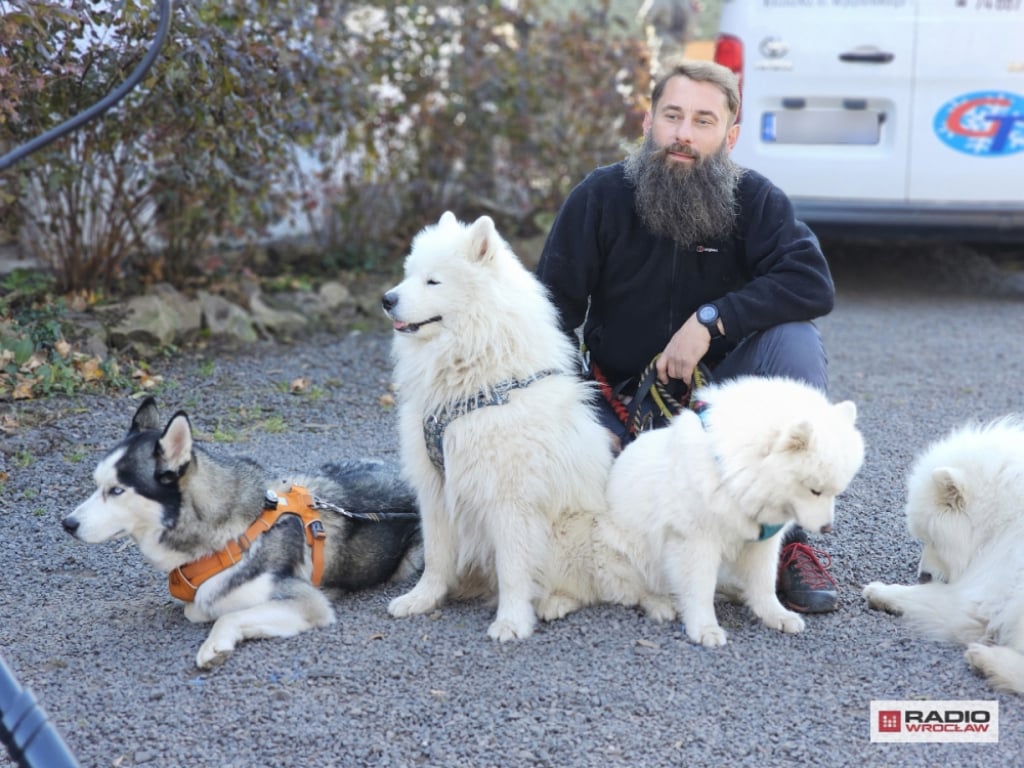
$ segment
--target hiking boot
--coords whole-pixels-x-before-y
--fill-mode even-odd
[[[776,589],[780,600],[788,609],[802,613],[822,613],[834,611],[838,606],[837,584],[827,570],[831,563],[831,557],[826,553],[811,547],[803,530],[796,528],[787,534],[781,550]]]

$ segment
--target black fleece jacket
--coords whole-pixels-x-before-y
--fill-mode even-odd
[[[815,234],[796,217],[787,196],[762,175],[745,169],[739,183],[737,227],[729,238],[682,249],[671,239],[655,235],[643,225],[635,209],[633,188],[621,162],[593,170],[567,197],[549,234],[537,268],[538,278],[547,286],[560,313],[563,329],[570,334],[583,323],[583,339],[591,357],[612,383],[638,375],[701,304],[711,302],[718,306],[727,337],[714,341],[706,359],[713,365],[748,334],[785,322],[808,320],[830,313],[834,302],[834,283]]]

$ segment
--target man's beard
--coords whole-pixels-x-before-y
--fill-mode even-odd
[[[699,244],[722,239],[732,232],[737,215],[736,194],[742,170],[730,160],[725,143],[713,154],[700,157],[692,147],[674,144],[663,148],[656,147],[649,132],[642,145],[628,156],[625,167],[626,178],[635,186],[635,203],[642,222],[656,234],[670,238],[683,247],[691,247]],[[697,159],[692,163],[667,159],[670,151],[689,155]]]

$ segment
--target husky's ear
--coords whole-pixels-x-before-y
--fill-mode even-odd
[[[470,230],[470,259],[482,263],[486,262],[491,260],[497,248],[497,232],[493,220],[488,215],[483,215],[476,220]]]
[[[147,396],[140,405],[133,417],[131,425],[128,434],[131,435],[146,430],[155,430],[160,428],[159,416],[155,398],[151,396]]]
[[[857,409],[854,402],[849,400],[833,405],[839,415],[846,419],[850,425],[855,423],[857,415]]]
[[[810,444],[813,432],[813,428],[810,422],[804,421],[791,426],[781,434],[779,438],[776,442],[775,450],[778,452],[799,452],[807,450]]]
[[[457,223],[457,219],[455,215],[452,211],[448,210],[441,215],[438,224],[444,226],[455,224]]]
[[[158,443],[159,457],[160,458],[158,480],[163,483],[173,482],[179,477],[191,460],[192,452],[192,435],[190,422],[187,415],[184,411],[178,411],[168,423]]]
[[[966,501],[963,490],[964,486],[964,479],[963,474],[959,469],[952,467],[940,467],[932,470],[932,479],[934,483],[937,501],[944,507],[952,511],[962,513],[966,511]]]

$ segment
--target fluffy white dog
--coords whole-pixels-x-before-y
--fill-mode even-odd
[[[398,388],[401,455],[404,475],[417,492],[424,538],[425,570],[413,590],[391,601],[389,612],[396,617],[433,611],[447,596],[472,594],[481,582],[486,592],[497,593],[497,614],[487,633],[499,641],[527,638],[534,631],[537,617],[553,620],[594,599],[592,539],[593,518],[605,509],[604,489],[612,456],[611,442],[588,402],[594,392],[577,376],[576,352],[569,338],[560,329],[556,310],[540,282],[526,270],[486,216],[467,226],[449,212],[414,238],[402,282],[383,296],[383,307],[394,323],[394,374]]]
[[[909,532],[923,543],[918,585],[900,585],[871,582],[862,591],[870,606],[901,615],[913,628],[931,638],[967,645],[965,659],[997,689],[1024,694],[1024,418],[1010,417],[984,424],[960,427],[922,452],[908,476],[906,515]]]
[[[768,627],[791,633],[804,629],[803,618],[781,605],[774,590],[783,529],[795,521],[810,532],[829,532],[832,527],[835,497],[844,490],[862,465],[864,445],[855,424],[856,406],[849,401],[833,405],[818,389],[784,378],[742,377],[696,391],[703,412],[684,411],[667,428],[645,433],[627,447],[613,465],[608,486],[609,518],[597,527],[598,544],[609,551],[597,573],[604,599],[643,606],[652,619],[667,620],[681,615],[689,640],[711,647],[724,645],[727,635],[717,621],[714,606],[716,585],[728,585]]]

